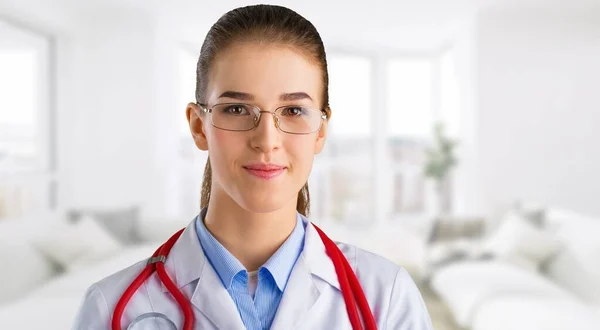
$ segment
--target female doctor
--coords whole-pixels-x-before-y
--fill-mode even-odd
[[[383,329],[426,330],[433,328],[420,293],[406,271],[388,260],[346,244],[333,242],[308,220],[310,200],[307,182],[314,156],[323,149],[331,111],[328,105],[328,75],[324,46],[315,26],[292,10],[280,6],[258,5],[235,9],[222,16],[210,29],[202,46],[197,68],[196,103],[187,104],[186,114],[195,145],[209,154],[203,181],[200,213],[185,229],[166,243],[153,257],[135,264],[95,283],[88,290],[72,328],[77,330],[114,329]]]

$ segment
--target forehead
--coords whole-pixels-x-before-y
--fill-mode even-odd
[[[267,102],[278,98],[280,94],[286,93],[305,92],[317,103],[321,103],[322,79],[321,70],[317,64],[298,52],[288,47],[250,43],[241,43],[229,47],[218,54],[211,66],[207,98],[212,101],[222,92],[229,90],[253,94],[260,101]]]

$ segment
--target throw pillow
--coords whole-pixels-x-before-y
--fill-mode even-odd
[[[42,253],[65,269],[69,269],[73,265],[85,263],[91,263],[118,253],[122,248],[121,244],[91,218],[86,216],[74,224],[63,222],[57,222],[50,225],[46,231],[33,239],[33,245]]]
[[[76,222],[84,216],[89,216],[97,222],[122,244],[127,245],[131,245],[139,242],[137,235],[137,226],[139,222],[139,207],[127,207],[129,208],[103,210],[81,209],[73,209],[68,212],[68,219],[73,222]]]
[[[559,238],[555,235],[538,228],[520,214],[514,211],[509,211],[505,216],[497,231],[490,236],[484,245],[484,250],[488,251],[503,260],[528,269],[538,269],[542,263],[559,252],[563,245]]]

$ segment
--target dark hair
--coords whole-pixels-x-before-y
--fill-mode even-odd
[[[203,43],[197,65],[196,77],[196,102],[205,103],[206,91],[211,64],[219,52],[237,42],[249,42],[282,45],[300,53],[316,63],[320,67],[322,74],[323,89],[321,109],[326,111],[328,120],[332,114],[329,105],[328,85],[329,81],[326,58],[324,46],[320,36],[313,24],[297,13],[290,9],[281,6],[271,5],[253,5],[232,10],[222,16],[210,29]],[[201,193],[201,207],[208,206],[211,194],[212,173],[209,156],[206,164]],[[308,217],[310,210],[310,196],[307,182],[298,193],[297,204],[297,211]]]

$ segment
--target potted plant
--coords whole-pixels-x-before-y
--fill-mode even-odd
[[[437,122],[433,128],[434,137],[432,145],[426,149],[427,158],[424,169],[424,175],[433,181],[435,202],[433,203],[434,211],[438,215],[450,212],[451,208],[451,184],[449,175],[452,169],[457,165],[458,161],[455,154],[455,149],[458,142],[448,137],[445,133],[443,123]]]

